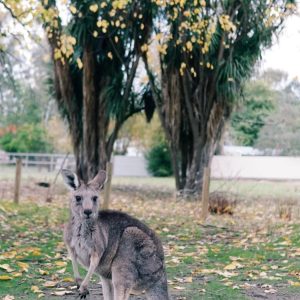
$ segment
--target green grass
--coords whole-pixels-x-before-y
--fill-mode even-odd
[[[179,227],[173,224],[168,227],[168,232],[160,231],[164,245],[169,245],[169,251],[166,255],[167,271],[171,289],[175,295],[183,295],[188,299],[248,299],[241,287],[236,290],[233,286],[239,287],[246,282],[253,283],[258,282],[275,285],[279,282],[286,285],[286,292],[299,292],[299,288],[289,286],[288,281],[298,282],[297,273],[300,269],[298,257],[289,258],[288,264],[284,261],[295,253],[300,245],[299,225],[288,225],[288,235],[282,234],[281,226],[277,226],[278,231],[272,231],[272,234],[257,236],[258,242],[249,242],[245,244],[239,244],[247,235],[243,232],[238,232],[234,234],[221,228],[201,229],[194,230],[191,222],[186,221]],[[0,245],[0,257],[13,251],[18,252],[13,257],[0,260],[0,265],[9,264],[15,272],[7,272],[1,268],[0,275],[9,275],[12,280],[0,281],[0,298],[8,294],[13,295],[18,299],[37,299],[37,294],[32,292],[31,287],[38,286],[50,300],[50,292],[54,288],[46,288],[42,285],[50,279],[61,283],[66,278],[72,277],[71,265],[68,260],[66,270],[62,273],[57,272],[65,267],[56,265],[56,263],[66,262],[66,252],[62,242],[61,224],[67,219],[67,209],[54,206],[43,207],[33,204],[16,206],[5,201],[0,201],[0,213],[5,211],[6,223],[0,222],[2,238],[5,242]],[[232,261],[233,257],[237,258],[242,267],[227,272],[237,272],[236,276],[230,277],[221,274]],[[22,267],[18,266],[17,262],[28,264],[28,271],[22,271]],[[208,238],[213,236],[217,238],[212,244]],[[23,273],[21,277],[12,277],[17,272]],[[164,219],[161,227],[167,226],[168,220]],[[47,272],[46,276],[40,274],[40,269]],[[261,276],[261,272],[266,272],[266,276]],[[282,274],[280,278],[276,279],[278,273]],[[211,274],[204,270],[212,270]],[[149,219],[151,224],[155,219]],[[279,268],[271,269],[275,265]],[[250,272],[254,276],[249,278]],[[202,249],[208,249],[205,253]],[[54,257],[58,253],[60,257]],[[218,239],[219,234],[223,237]],[[36,249],[36,253],[31,249]]]
[[[248,299],[243,285],[247,283],[252,284],[268,284],[287,293],[296,294],[296,299],[300,294],[300,262],[300,225],[296,224],[279,222],[261,232],[253,230],[251,226],[238,227],[240,220],[237,215],[237,225],[233,228],[222,227],[210,226],[199,226],[194,211],[198,207],[198,203],[177,201],[173,199],[148,201],[124,194],[111,204],[117,209],[123,209],[143,220],[158,232],[166,248],[166,260],[169,285],[172,295],[189,299]],[[68,218],[67,202],[59,198],[53,204],[36,204],[27,201],[18,206],[9,201],[0,200],[0,265],[8,264],[15,271],[9,272],[0,267],[0,276],[7,275],[12,278],[6,281],[0,280],[0,299],[8,294],[14,295],[16,299],[37,299],[37,294],[30,289],[35,285],[41,289],[48,299],[52,299],[50,292],[56,289],[43,287],[46,281],[56,281],[60,285],[68,278],[72,277],[71,264],[66,258],[66,250],[62,242],[62,225]],[[295,182],[280,182],[276,183],[257,181],[212,181],[211,191],[220,190],[240,193],[245,197],[262,197],[261,201],[274,197],[296,197],[298,188]],[[173,183],[172,178],[114,178],[113,185],[140,185],[170,188]],[[241,266],[223,273],[226,269],[236,259]],[[28,263],[28,271],[24,271],[16,262]],[[3,255],[17,250],[17,254],[10,258],[3,258]],[[214,216],[218,223],[232,217]],[[56,265],[57,262],[67,262],[66,271],[59,273],[65,267]],[[39,269],[46,271],[47,275],[41,275]],[[14,273],[22,273],[20,277],[14,277]],[[65,285],[75,285],[71,281]],[[60,257],[54,257],[58,252]]]
[[[298,181],[278,181],[256,180],[211,180],[210,192],[219,191],[232,192],[240,195],[243,197],[268,198],[275,198],[282,199],[291,198],[295,199],[299,197],[300,191],[300,186]],[[112,185],[118,185],[145,186],[171,189],[175,189],[175,181],[173,177],[165,177],[161,178],[157,177],[113,177],[112,181]],[[52,182],[58,171],[49,172],[44,168],[39,169],[31,167],[27,168],[23,167],[22,172],[22,179],[24,182],[28,181],[47,181]],[[13,181],[15,174],[15,166],[6,166],[0,165],[0,180],[8,180]],[[58,179],[58,183],[63,183],[59,175]]]

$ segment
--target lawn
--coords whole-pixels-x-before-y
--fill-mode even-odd
[[[229,192],[238,194],[238,202],[233,215],[210,215],[206,223],[202,225],[199,220],[200,206],[198,202],[188,202],[174,198],[171,187],[172,179],[150,179],[114,178],[111,199],[111,208],[128,212],[144,221],[160,235],[164,245],[170,293],[174,299],[300,299],[300,245],[299,204],[297,198],[297,183],[248,182],[235,182],[213,181],[212,190]],[[67,195],[60,182],[54,192],[53,203],[46,203],[44,199],[45,190],[37,186],[31,181],[23,180],[23,192],[20,206],[13,205],[10,195],[5,189],[0,198],[0,300],[9,294],[16,299],[73,299],[77,296],[72,277],[71,264],[62,241],[62,225],[68,219]],[[98,280],[95,276],[92,287],[92,300],[101,292]],[[4,180],[5,185],[14,184],[8,180]],[[145,299],[135,297],[131,299]]]

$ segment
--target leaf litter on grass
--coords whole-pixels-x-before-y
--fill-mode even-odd
[[[233,215],[211,215],[204,227],[199,221],[200,203],[179,201],[170,196],[163,199],[158,195],[148,200],[133,191],[132,186],[127,194],[126,188],[112,193],[112,208],[128,212],[144,221],[161,236],[164,246],[170,291],[175,299],[219,299],[223,295],[230,295],[231,299],[241,299],[255,293],[270,297],[292,288],[294,292],[300,285],[300,266],[298,262],[300,254],[300,238],[298,234],[300,227],[295,221],[284,222],[278,218],[276,207],[258,200],[250,202],[238,203]],[[8,201],[1,201],[0,214],[0,230],[1,238],[4,242],[0,249],[0,285],[4,287],[0,292],[1,298],[14,294],[13,298],[25,292],[28,299],[39,297],[62,296],[76,293],[70,265],[62,239],[62,225],[67,218],[67,198],[59,194],[51,205],[32,198],[19,206],[15,206]],[[11,292],[11,287],[16,287],[15,294]]]

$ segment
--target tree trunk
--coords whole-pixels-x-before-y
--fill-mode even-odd
[[[90,178],[93,178],[96,174],[98,170],[98,153],[97,149],[98,139],[97,113],[98,109],[98,101],[96,93],[95,82],[95,64],[94,57],[91,46],[86,46],[83,53],[83,134],[84,156],[84,170],[82,179],[86,181]]]

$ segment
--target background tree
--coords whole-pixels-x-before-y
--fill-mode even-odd
[[[275,105],[275,111],[267,117],[264,127],[261,130],[258,138],[254,146],[264,151],[269,155],[300,155],[300,137],[299,133],[300,111],[300,82],[296,79],[288,80],[282,73],[282,78],[285,78],[285,85],[281,85],[279,90],[277,84],[277,95]]]
[[[253,80],[246,84],[243,94],[243,96],[237,108],[232,115],[230,122],[232,135],[233,135],[236,144],[246,146],[253,146],[256,142],[259,136],[261,130],[265,125],[267,117],[274,111],[275,107],[277,92],[274,90],[261,80]]]
[[[42,41],[38,41],[38,34],[32,34],[29,39],[26,29],[21,22],[9,7],[9,1],[5,2],[0,1],[1,9],[4,4],[5,10],[1,10],[0,15],[0,79],[0,147],[7,151],[18,152],[48,152],[53,149],[47,133],[48,122],[55,112],[54,105],[54,100],[51,94],[49,94],[47,84],[50,69],[49,63],[44,60],[46,46]],[[30,50],[26,47],[31,41]],[[20,9],[17,13],[24,13]]]
[[[201,191],[203,169],[210,164],[217,142],[222,134],[225,122],[229,117],[235,100],[240,93],[243,83],[250,75],[255,62],[259,59],[263,48],[271,45],[273,34],[281,28],[284,19],[290,11],[294,9],[294,1],[178,1],[164,2],[160,10],[161,17],[157,19],[156,26],[157,54],[159,65],[158,71],[152,67],[150,53],[145,53],[144,60],[151,85],[152,94],[172,153],[172,161],[177,190],[183,190],[184,194],[197,194]]]

